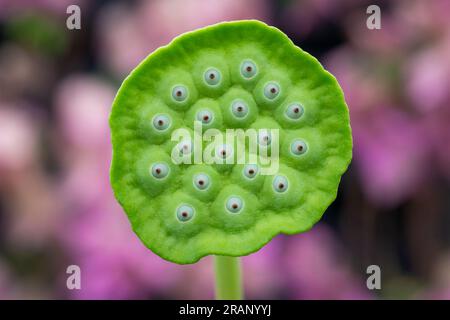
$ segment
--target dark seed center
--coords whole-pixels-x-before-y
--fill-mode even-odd
[[[270,91],[272,94],[276,93],[277,89],[276,91],[276,88],[272,87],[270,90]]]
[[[183,212],[181,213],[182,217],[186,218],[187,216],[188,218],[188,213],[187,212]]]
[[[180,97],[182,94],[182,93],[179,89],[176,93],[176,96]]]
[[[161,169],[158,168],[154,171],[158,174],[162,173],[161,172]]]
[[[158,120],[158,125],[162,126],[164,123],[164,121],[162,120]]]
[[[279,189],[283,189],[284,188],[284,184],[282,183],[279,184]]]
[[[247,72],[251,72],[252,71],[252,67],[251,66],[247,66],[246,68]]]
[[[209,116],[207,115],[206,114],[203,118],[204,121],[208,121],[209,120]]]
[[[242,106],[238,106],[237,109],[238,112],[242,112],[243,108]]]
[[[204,181],[203,180],[200,180],[198,181],[199,185],[202,185],[200,186],[204,185]]]
[[[238,207],[239,206],[235,203],[233,203],[232,206],[233,209],[237,209]]]
[[[294,108],[294,113],[298,113],[299,112],[299,108]]]
[[[303,152],[303,146],[301,145],[300,144],[297,148],[297,150],[301,152],[302,150]]]
[[[210,73],[209,77],[212,81],[215,77],[216,76],[212,73]]]
[[[253,175],[254,174],[254,170],[252,169],[250,169],[249,172],[250,175]]]

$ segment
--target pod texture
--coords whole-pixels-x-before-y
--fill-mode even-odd
[[[258,250],[279,233],[294,234],[308,230],[319,220],[336,195],[341,176],[346,170],[352,155],[352,141],[348,110],[341,90],[335,78],[323,68],[315,58],[295,46],[284,33],[261,22],[252,20],[221,23],[181,35],[166,46],[160,48],[146,58],[124,81],[115,99],[110,118],[112,134],[113,156],[111,168],[111,182],[115,195],[127,214],[133,229],[145,245],[162,258],[181,264],[192,263],[209,254],[237,256],[246,255]],[[194,121],[198,121],[204,130],[216,129],[224,133],[226,129],[279,129],[279,137],[274,137],[261,131],[257,138],[259,145],[270,150],[274,138],[279,139],[279,171],[271,175],[262,175],[260,164],[175,164],[171,156],[174,150],[182,157],[192,157],[194,140],[171,141],[174,130],[183,128],[192,133]],[[214,151],[220,156],[234,157],[232,145],[227,145]]]

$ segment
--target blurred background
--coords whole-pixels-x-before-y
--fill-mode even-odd
[[[137,1],[0,0],[0,299],[167,299],[190,299],[213,298],[212,258],[208,257],[193,265],[181,266],[166,262],[145,248],[131,230],[127,218],[113,197],[108,179],[111,152],[108,116],[115,93],[124,77],[148,54],[180,33],[221,21],[254,18],[276,26],[289,35],[295,43],[314,56],[337,77],[346,95],[354,136],[354,159],[340,186],[338,197],[319,224],[309,232],[293,236],[279,236],[258,252],[243,258],[246,296],[255,299],[450,299],[450,0],[419,1],[303,0],[159,0]],[[372,3],[381,7],[381,30],[368,30],[366,9]],[[81,8],[81,30],[68,30],[66,8],[75,3]],[[368,290],[366,268],[373,263],[381,268],[381,290]],[[74,264],[81,267],[81,290],[68,290],[66,268]]]

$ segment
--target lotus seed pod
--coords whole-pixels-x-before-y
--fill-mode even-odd
[[[293,234],[306,231],[319,221],[326,209],[335,198],[341,176],[346,170],[352,156],[352,141],[348,110],[341,90],[335,78],[323,68],[315,58],[298,48],[279,30],[258,21],[237,21],[222,23],[184,34],[148,56],[124,81],[114,101],[110,121],[113,151],[111,182],[116,197],[128,216],[134,230],[145,245],[164,259],[181,264],[193,263],[208,254],[239,256],[257,251],[279,233]],[[234,140],[226,140],[228,132],[235,133]]]

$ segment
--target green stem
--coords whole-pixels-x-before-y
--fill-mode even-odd
[[[215,266],[216,292],[216,300],[239,300],[243,299],[243,292],[241,276],[241,270],[240,259],[239,257],[219,256],[215,256],[214,262]]]

